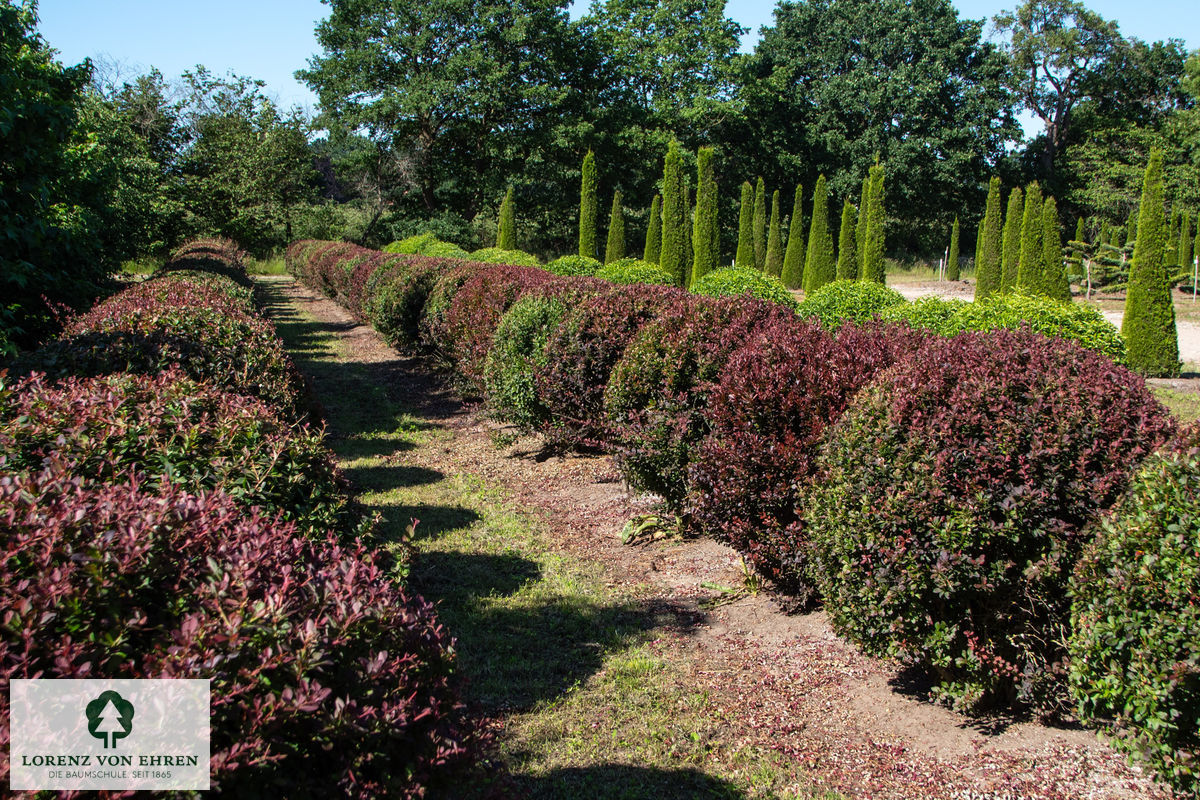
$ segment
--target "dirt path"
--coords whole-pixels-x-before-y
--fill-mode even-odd
[[[739,592],[745,581],[740,559],[734,551],[711,541],[661,541],[639,546],[621,545],[620,532],[628,518],[649,508],[648,499],[629,496],[608,457],[539,458],[536,440],[525,437],[506,447],[496,447],[496,427],[479,409],[461,404],[423,364],[388,347],[373,330],[355,323],[343,308],[286,279],[276,283],[290,307],[334,330],[350,363],[375,371],[391,396],[408,405],[421,420],[443,432],[438,447],[422,449],[420,465],[404,452],[394,458],[404,468],[473,475],[506,492],[516,506],[544,521],[558,549],[571,558],[600,563],[613,587],[635,587],[676,608],[694,609],[696,618],[683,635],[664,636],[662,646],[673,650],[681,679],[705,694],[724,719],[721,736],[739,748],[770,750],[801,765],[816,785],[854,798],[1166,798],[1170,796],[1088,731],[997,720],[984,725],[923,701],[924,688],[896,665],[864,657],[834,635],[823,613],[787,616],[765,595]]]

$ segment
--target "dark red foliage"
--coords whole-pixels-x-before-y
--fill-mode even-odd
[[[535,385],[538,397],[551,414],[544,433],[557,445],[606,446],[610,435],[603,408],[604,394],[612,370],[642,326],[668,308],[691,302],[691,296],[679,289],[644,285],[618,286],[583,298],[564,318],[547,342],[546,364],[535,373]]]
[[[246,510],[223,493],[194,496],[166,484],[146,493],[131,475],[113,486],[83,481],[52,457],[42,470],[0,477],[0,601],[5,636],[0,637],[1,678],[207,678],[212,680],[212,776],[215,788],[233,796],[421,796],[434,770],[467,757],[469,737],[449,677],[453,667],[452,645],[429,604],[390,581],[362,546],[301,538],[290,524]],[[8,766],[8,726],[0,726],[0,772]],[[0,692],[0,717],[7,718],[8,692]]]
[[[808,544],[797,505],[800,493],[816,472],[818,451],[825,429],[838,419],[855,393],[879,372],[922,346],[927,336],[903,326],[853,328],[838,339],[815,322],[792,317],[774,317],[756,329],[727,362],[718,387],[709,396],[708,423],[712,432],[700,446],[689,472],[688,524],[729,544],[746,554],[756,568],[785,591],[807,602],[815,596],[807,574]]]
[[[419,321],[419,339],[432,355],[446,366],[452,367],[454,363],[454,353],[449,344],[450,338],[446,326],[446,318],[455,296],[467,282],[480,273],[498,268],[496,266],[473,262],[451,260],[449,267],[438,275],[428,292]]]
[[[506,310],[528,292],[550,283],[560,282],[560,278],[539,268],[503,265],[476,272],[454,295],[441,327],[443,339],[439,344],[449,355],[461,380],[461,390],[478,397],[483,391],[483,371],[495,329]]]

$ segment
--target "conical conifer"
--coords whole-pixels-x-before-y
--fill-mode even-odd
[[[693,242],[694,220],[692,202],[691,189],[685,186],[684,193],[684,244],[683,281],[682,285],[685,289],[693,284],[693,265],[694,261]]]
[[[858,276],[859,265],[857,256],[855,239],[857,226],[857,216],[856,209],[848,199],[844,201],[839,230],[836,278],[840,280],[856,280]]]
[[[662,243],[659,263],[663,270],[673,277],[677,286],[685,286],[687,259],[685,255],[686,227],[688,208],[679,142],[672,140],[664,160],[662,219]]]
[[[596,258],[596,228],[598,208],[597,191],[597,177],[594,153],[589,149],[583,160],[582,168],[579,221],[579,255],[589,258]]]
[[[780,205],[780,195],[779,190],[775,190],[772,195],[771,212],[768,228],[767,249],[764,269],[766,273],[778,277],[782,274],[783,252],[781,230]]]
[[[984,217],[982,221],[976,269],[976,280],[975,301],[982,300],[998,292],[1001,278],[1001,249],[1002,243],[1000,215],[1000,179],[994,176],[989,182],[989,186]]]
[[[755,192],[753,220],[753,242],[755,257],[755,265],[760,271],[765,269],[767,237],[766,187],[763,178],[758,177]]]
[[[610,263],[623,259],[625,255],[625,231],[623,211],[621,205],[621,193],[618,189],[614,194],[610,217],[604,263]]]
[[[824,175],[820,175],[814,191],[813,210],[805,262],[804,283],[805,294],[810,294],[836,278],[836,265],[832,237],[829,228],[827,182]]]
[[[714,151],[712,147],[701,147],[698,152],[697,163],[697,187],[693,237],[693,249],[692,284],[719,267],[719,254],[717,189],[713,163]]]
[[[883,284],[885,280],[884,251],[885,247],[884,232],[885,209],[884,204],[884,186],[885,168],[878,163],[870,169],[870,189],[868,203],[868,219],[865,236],[865,245],[866,251],[862,259],[862,278]]]
[[[869,211],[871,180],[870,172],[864,178],[861,190],[855,239],[856,256],[858,261],[858,277],[861,279],[865,273],[864,261],[866,256],[866,240]]]
[[[1178,375],[1180,369],[1177,332],[1166,266],[1164,262],[1166,221],[1163,210],[1162,151],[1152,147],[1144,178],[1137,222],[1137,235],[1130,272],[1122,328],[1127,347],[1127,362],[1132,369],[1148,377],[1169,377]]]
[[[1086,244],[1085,224],[1084,220],[1081,216],[1077,221],[1075,235],[1073,241],[1074,241]]]
[[[1002,259],[1000,291],[1010,291],[1016,284],[1020,259],[1022,218],[1024,209],[1024,197],[1021,187],[1014,187],[1010,193],[1008,200],[1002,234]]]
[[[1043,217],[1043,200],[1039,184],[1034,181],[1026,188],[1024,208],[1022,218],[1020,259],[1018,266],[1016,286],[1031,294],[1042,294],[1041,275],[1044,257],[1042,245]]]
[[[795,190],[793,207],[789,223],[789,230],[785,253],[781,280],[788,289],[798,289],[802,287],[806,249],[802,212],[803,192],[803,186],[798,184]]]
[[[1040,286],[1042,293],[1051,298],[1066,302],[1072,300],[1066,273],[1061,240],[1061,234],[1055,198],[1047,197],[1043,205],[1043,261]]]
[[[960,248],[960,224],[957,215],[953,221],[950,244],[947,259],[945,275],[947,280],[956,281],[960,278],[959,260]]]
[[[653,199],[650,211],[646,237],[642,259],[652,264],[658,264],[660,259],[662,231],[662,208],[661,195],[656,194]]]
[[[738,239],[734,265],[738,267],[754,268],[756,266],[753,241],[753,198],[754,190],[752,185],[747,181],[742,184],[739,216]]]
[[[515,211],[513,197],[513,189],[510,185],[500,207],[497,243],[498,248],[504,250],[516,250]]]

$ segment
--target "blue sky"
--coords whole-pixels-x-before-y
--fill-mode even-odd
[[[316,0],[212,0],[202,3],[165,0],[43,0],[39,4],[40,30],[65,63],[76,63],[90,57],[114,63],[132,76],[154,65],[170,79],[201,63],[217,74],[232,72],[265,80],[268,92],[284,105],[315,106],[314,96],[291,76],[317,49],[313,32],[316,22],[327,14],[329,7]],[[1196,0],[1088,0],[1087,5],[1108,19],[1117,19],[1123,34],[1153,41],[1173,36],[1183,38],[1190,49],[1200,46],[1200,3]],[[774,0],[729,0],[726,14],[752,31],[743,40],[743,49],[751,49],[761,26],[771,24]],[[1018,0],[954,0],[963,17],[982,18],[1016,6]]]

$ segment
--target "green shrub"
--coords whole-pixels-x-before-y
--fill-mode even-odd
[[[383,248],[383,252],[391,254],[423,255],[433,257],[468,259],[470,255],[466,251],[457,245],[440,240],[431,233],[423,233],[389,244]]]
[[[899,303],[882,309],[879,313],[880,318],[888,322],[904,322],[915,328],[927,329],[941,335],[949,335],[956,332],[953,321],[963,308],[968,305],[967,301],[950,299],[933,296],[926,296],[911,302]]]
[[[525,266],[538,267],[542,266],[540,261],[536,256],[517,250],[506,250],[494,247],[480,249],[469,254],[470,259],[477,262],[504,264],[519,266]]]
[[[1082,719],[1099,724],[1116,737],[1115,746],[1148,762],[1164,782],[1190,798],[1200,793],[1200,607],[1200,426],[1193,426],[1170,447],[1146,460],[1114,514],[1102,521],[1098,535],[1077,566],[1071,589],[1073,594],[1070,682]]]
[[[1125,343],[1118,330],[1095,308],[1026,294],[1017,289],[1007,294],[993,296],[981,303],[971,303],[963,306],[953,320],[951,328],[941,333],[949,335],[966,330],[993,330],[1003,328],[1014,329],[1026,324],[1034,331],[1046,336],[1072,340],[1087,348],[1101,353],[1118,363],[1125,362]]]
[[[567,255],[554,260],[545,265],[546,270],[557,275],[569,277],[586,277],[593,276],[603,265],[599,260],[578,255]]]
[[[692,291],[699,295],[715,297],[734,297],[748,294],[759,299],[778,304],[795,310],[799,305],[779,279],[750,268],[731,267],[717,270],[706,275],[692,287]]]
[[[562,298],[533,295],[520,299],[508,309],[497,326],[484,370],[486,396],[496,416],[527,430],[533,430],[547,420],[548,411],[538,398],[533,376],[536,369],[545,365],[546,342],[566,313],[567,305]]]
[[[862,323],[871,319],[886,308],[905,303],[904,297],[898,292],[873,281],[834,281],[816,290],[800,304],[798,310],[801,316],[817,318],[826,329],[836,330],[846,322]]]
[[[626,284],[675,285],[675,280],[672,275],[654,264],[634,258],[626,258],[604,266],[595,273],[595,277],[613,283]]]

